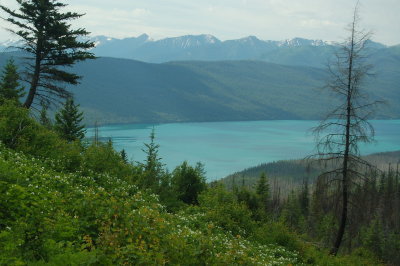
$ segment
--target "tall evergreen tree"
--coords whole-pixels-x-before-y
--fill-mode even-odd
[[[268,181],[265,172],[263,172],[260,176],[260,177],[257,183],[256,191],[258,195],[266,197],[269,197],[270,190]]]
[[[58,133],[65,139],[70,142],[83,139],[85,131],[84,127],[81,123],[83,119],[83,113],[78,110],[79,105],[75,105],[73,98],[68,98],[65,103],[63,107],[55,116],[55,128]]]
[[[147,154],[145,163],[141,164],[144,173],[139,182],[141,187],[146,188],[151,188],[155,193],[158,189],[163,175],[165,174],[163,168],[163,164],[161,163],[161,159],[158,154],[159,145],[155,143],[155,131],[153,127],[150,136],[150,143],[145,143],[145,148],[141,150]]]
[[[309,212],[309,203],[310,205],[309,192],[308,179],[304,179],[306,180],[303,180],[303,185],[300,192],[299,198],[302,214],[305,216],[307,216]]]
[[[265,172],[263,172],[260,177],[257,184],[256,191],[256,192],[259,197],[262,204],[264,210],[267,211],[268,209],[269,202],[270,198],[270,187]]]
[[[5,66],[3,70],[3,72],[0,78],[0,102],[2,98],[3,99],[11,100],[19,103],[19,98],[23,96],[24,94],[24,88],[20,85],[19,81],[20,77],[17,70],[17,67],[14,62],[13,59],[10,59]]]
[[[79,37],[88,35],[88,33],[84,28],[72,29],[68,22],[82,16],[82,14],[70,12],[62,12],[59,10],[67,5],[55,0],[16,0],[19,10],[12,10],[0,4],[0,8],[10,16],[4,19],[14,26],[8,30],[18,36],[21,40],[22,45],[18,48],[28,54],[28,62],[24,77],[30,86],[28,95],[24,104],[25,108],[30,108],[35,99],[40,100],[54,101],[60,98],[67,98],[72,95],[63,87],[63,83],[76,85],[80,77],[76,74],[65,71],[65,67],[71,66],[76,62],[94,58],[93,54],[84,50],[94,47],[94,43],[90,41],[81,41]]]

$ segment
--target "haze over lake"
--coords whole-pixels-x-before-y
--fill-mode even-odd
[[[275,120],[271,121],[221,122],[186,123],[156,124],[138,124],[110,125],[99,127],[99,136],[104,139],[111,138],[117,150],[125,149],[130,160],[143,162],[145,155],[142,149],[145,143],[149,143],[149,136],[154,126],[156,136],[156,143],[160,145],[159,150],[159,155],[170,171],[185,160],[194,165],[197,161],[204,163],[208,181],[218,179],[234,172],[266,162],[290,159],[297,159],[312,154],[314,150],[314,138],[311,132],[311,128],[317,125],[318,121],[284,120]],[[362,146],[362,154],[368,154],[378,152],[400,150],[400,120],[375,120],[371,122],[375,128],[375,142]],[[93,137],[94,129],[90,127],[87,131],[87,137]]]

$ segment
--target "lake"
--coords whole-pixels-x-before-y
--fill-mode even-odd
[[[159,154],[163,162],[170,171],[186,160],[193,165],[197,162],[204,162],[208,181],[218,179],[237,171],[263,163],[281,160],[302,158],[313,153],[314,149],[314,138],[309,129],[317,125],[318,121],[280,120],[267,121],[219,122],[155,124],[136,124],[110,125],[99,127],[99,137],[104,138],[111,138],[117,150],[125,149],[131,161],[144,161],[145,155],[142,150],[144,143],[149,143],[149,136],[154,126],[156,137],[156,143],[160,145]],[[400,150],[400,120],[373,120],[372,123],[375,129],[375,142],[361,146],[362,155],[378,152]],[[94,128],[88,128],[86,137],[92,137],[94,133]]]

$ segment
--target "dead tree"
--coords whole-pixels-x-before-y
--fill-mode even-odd
[[[336,255],[341,245],[345,231],[348,217],[350,198],[354,186],[360,180],[364,178],[364,173],[360,166],[369,164],[360,157],[359,145],[371,141],[374,136],[374,130],[368,119],[373,112],[378,101],[371,101],[363,87],[363,83],[370,74],[371,66],[366,63],[369,38],[371,34],[359,29],[358,3],[354,9],[352,21],[349,25],[349,37],[342,43],[335,55],[335,60],[329,64],[328,68],[330,75],[330,80],[326,87],[337,100],[338,104],[317,127],[313,130],[317,141],[315,158],[326,165],[325,172],[318,178],[324,178],[331,187],[330,191],[338,191],[338,195],[336,204],[340,210],[339,227],[330,253]]]

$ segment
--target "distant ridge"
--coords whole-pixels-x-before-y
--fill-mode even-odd
[[[233,40],[222,41],[214,36],[206,34],[200,35],[188,35],[157,40],[153,40],[148,35],[144,34],[135,38],[115,39],[102,36],[93,38],[97,46],[92,50],[96,55],[139,60],[144,62],[161,63],[172,61],[179,61],[198,60],[209,61],[232,60],[262,60],[272,62],[276,62],[270,56],[283,49],[305,47],[314,47],[318,50],[323,49],[327,55],[333,43],[320,40],[310,40],[299,38],[281,41],[266,41],[258,39],[255,35]],[[320,65],[320,61],[305,65],[317,66]],[[291,61],[287,64],[293,64]]]
[[[157,40],[151,39],[146,33],[135,38],[116,39],[108,38],[95,38],[97,44],[93,51],[96,55],[101,56],[114,57],[137,60],[154,63],[162,63],[172,61],[190,61],[194,60],[209,61],[234,60],[259,60],[281,64],[319,67],[324,66],[331,55],[336,45],[334,42],[319,40],[312,40],[301,38],[296,38],[280,41],[266,40],[262,40],[254,36],[249,36],[238,39],[222,41],[212,35],[207,34],[199,35],[188,35]],[[384,49],[386,46],[380,43],[370,42],[369,46],[374,50]]]

